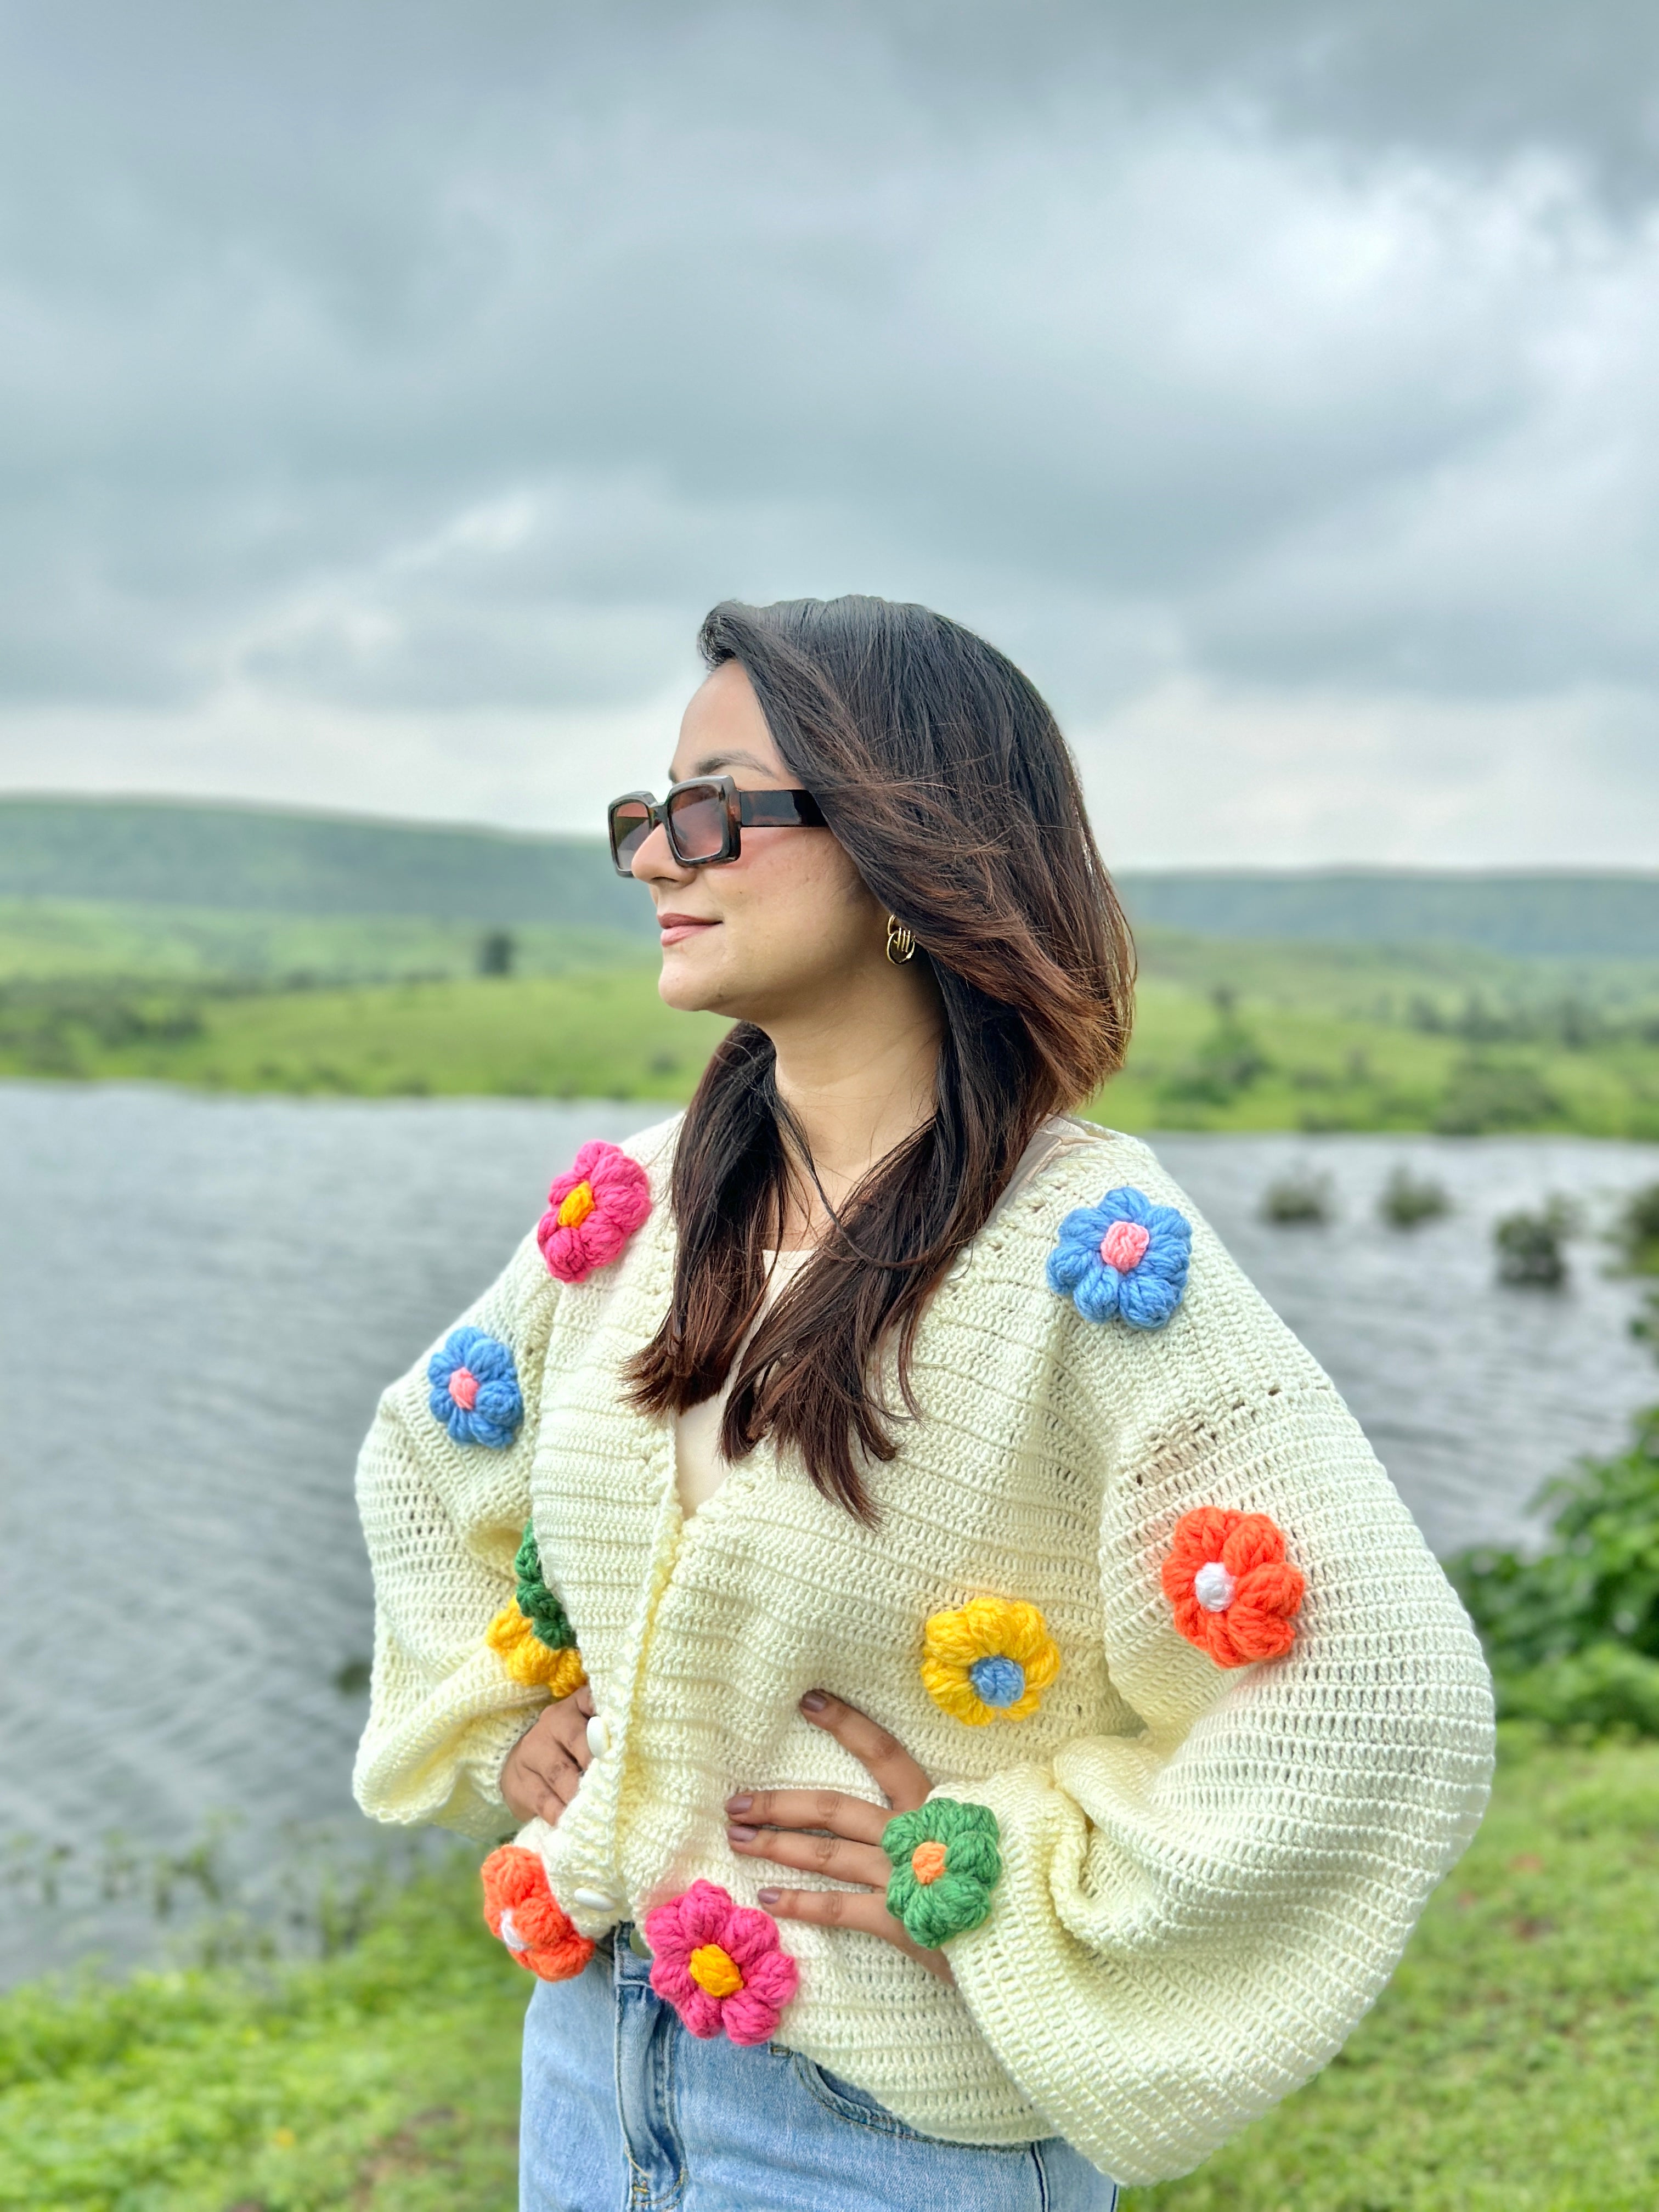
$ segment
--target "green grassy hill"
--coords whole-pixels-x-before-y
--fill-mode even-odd
[[[599,839],[514,836],[490,830],[173,801],[15,798],[0,800],[0,896],[223,908],[321,916],[377,915],[616,928],[649,939],[652,917],[644,892],[617,878]]]
[[[514,836],[487,830],[165,800],[16,797],[0,799],[0,897],[141,903],[325,916],[372,914],[506,923],[598,926],[650,937],[649,910],[641,895],[614,877],[596,833],[593,837]],[[1126,872],[1119,881],[1135,924],[1217,938],[1362,945],[1459,944],[1522,958],[1659,959],[1659,874],[1352,870]]]

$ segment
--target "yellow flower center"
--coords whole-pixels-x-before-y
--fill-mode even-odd
[[[580,1225],[595,1208],[596,1202],[590,1183],[583,1179],[565,1196],[559,1208],[556,1218],[559,1227],[568,1229]]]
[[[945,1844],[935,1840],[928,1840],[918,1844],[912,1854],[911,1870],[917,1883],[929,1887],[943,1875],[946,1867],[947,1855]]]
[[[715,1944],[702,1946],[693,1953],[688,1963],[688,1970],[692,1979],[707,1993],[718,1999],[729,1997],[743,1987],[743,1978],[735,1963],[722,1948]]]

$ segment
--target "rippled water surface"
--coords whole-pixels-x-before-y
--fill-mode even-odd
[[[117,1828],[147,1846],[176,1848],[225,1807],[246,1816],[237,1849],[257,1860],[289,1822],[349,1817],[348,1772],[363,1705],[336,1677],[368,1649],[370,1590],[350,1494],[354,1455],[378,1395],[495,1273],[581,1140],[640,1127],[660,1109],[456,1102],[372,1103],[206,1098],[156,1090],[0,1086],[0,1322],[7,1385],[0,1407],[0,1832],[88,1847]],[[1249,1271],[1334,1375],[1436,1547],[1522,1533],[1530,1493],[1577,1452],[1611,1447],[1659,1376],[1627,1329],[1633,1288],[1602,1274],[1603,1249],[1583,1241],[1562,1295],[1496,1288],[1489,1233],[1497,1214],[1561,1191],[1605,1221],[1625,1190],[1659,1176],[1659,1149],[1547,1139],[1463,1141],[1179,1136],[1158,1148]],[[0,1889],[0,1974],[30,1970],[98,1936],[122,1948],[137,1939],[70,1885],[49,1908],[27,1882]],[[1263,1188],[1289,1164],[1305,1161],[1331,1176],[1339,1214],[1329,1227],[1271,1229],[1259,1218]],[[1407,1235],[1383,1228],[1374,1203],[1390,1166],[1402,1158],[1448,1184],[1458,1210]]]

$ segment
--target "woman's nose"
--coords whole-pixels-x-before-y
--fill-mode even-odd
[[[659,823],[653,828],[634,853],[630,865],[634,877],[643,883],[657,879],[688,880],[690,873],[675,858],[669,844],[665,826]]]

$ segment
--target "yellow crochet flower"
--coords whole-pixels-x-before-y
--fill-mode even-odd
[[[484,1635],[487,1645],[498,1655],[511,1678],[527,1686],[545,1686],[556,1701],[572,1693],[587,1680],[579,1650],[574,1645],[551,1650],[536,1637],[533,1626],[514,1601],[505,1607],[491,1622]]]
[[[921,1671],[925,1687],[942,1710],[970,1726],[981,1726],[994,1720],[1021,1721],[1037,1711],[1042,1693],[1060,1673],[1060,1656],[1038,1607],[1028,1602],[987,1596],[971,1599],[960,1608],[939,1613],[927,1619]]]

